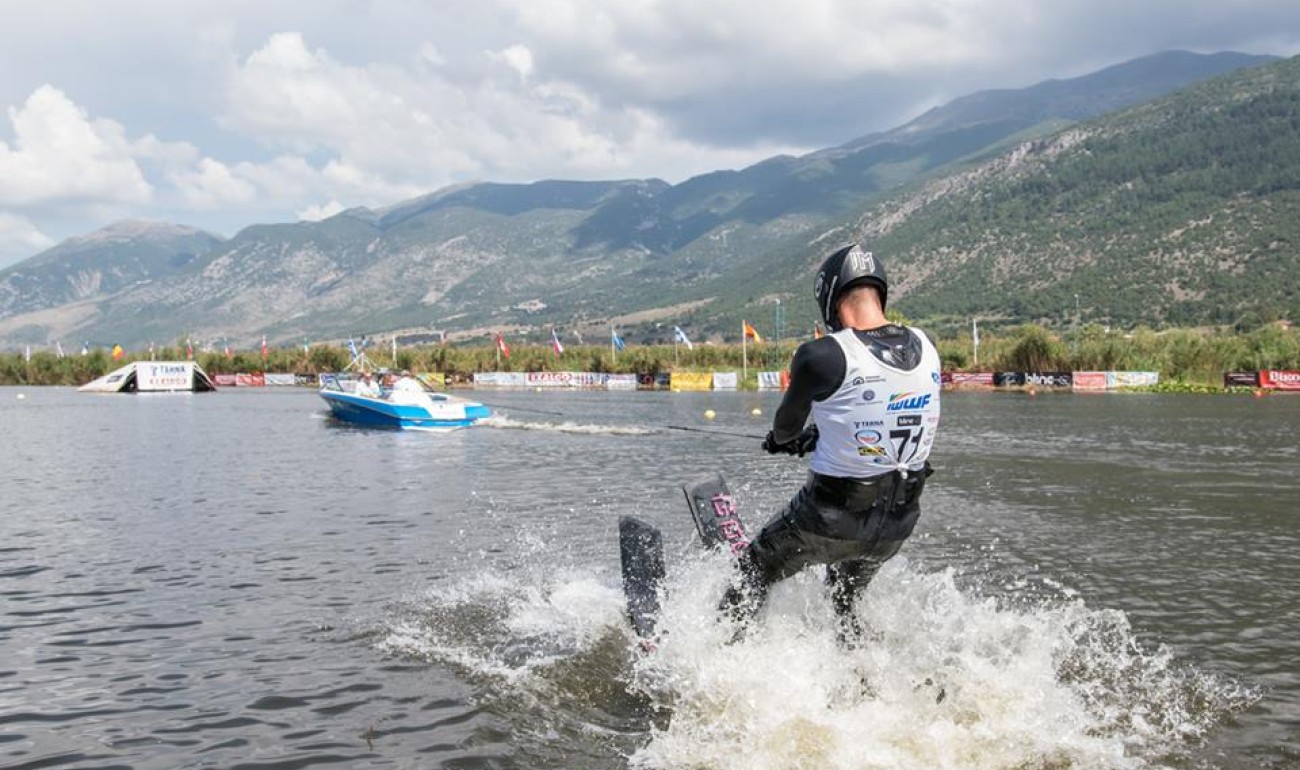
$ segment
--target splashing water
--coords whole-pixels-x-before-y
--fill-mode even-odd
[[[834,616],[817,570],[810,570],[776,586],[760,622],[738,642],[714,609],[731,570],[725,558],[694,555],[671,565],[657,653],[641,657],[625,623],[618,577],[580,568],[556,571],[534,556],[521,570],[471,577],[421,596],[391,625],[379,646],[386,651],[451,664],[480,684],[487,700],[497,700],[548,724],[533,736],[538,745],[600,734],[599,744],[617,746],[633,768],[845,769],[1148,768],[1175,761],[1215,724],[1259,697],[1239,684],[1181,665],[1168,650],[1144,647],[1119,611],[1090,609],[1079,599],[1012,601],[959,585],[953,571],[923,572],[900,557],[882,568],[857,609],[867,633],[857,648],[847,650],[836,643]]]
[[[547,431],[574,434],[630,435],[635,436],[656,434],[658,430],[651,428],[632,426],[600,425],[581,424],[568,421],[557,423],[538,421],[519,421],[505,416],[496,415],[479,420],[475,425],[504,429]]]

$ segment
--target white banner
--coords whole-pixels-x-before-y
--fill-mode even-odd
[[[1158,372],[1130,371],[1118,371],[1114,372],[1107,372],[1107,388],[1153,386],[1158,384]]]
[[[713,372],[713,390],[735,390],[738,386],[738,374],[734,372]]]
[[[484,373],[474,373],[473,378],[474,387],[516,387],[521,388],[526,386],[524,372],[486,372]]]
[[[187,390],[193,390],[193,362],[138,362],[136,373],[137,390],[141,392]]]
[[[569,388],[604,387],[606,375],[592,372],[530,372],[525,374],[525,384],[529,387]]]
[[[296,384],[295,375],[292,373],[265,373],[265,384],[268,386],[292,386]]]
[[[606,377],[606,388],[610,390],[636,390],[638,382],[636,374],[608,374]]]
[[[781,390],[781,372],[777,371],[769,372],[758,372],[758,390]]]

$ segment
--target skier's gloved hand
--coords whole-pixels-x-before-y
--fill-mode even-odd
[[[762,445],[763,450],[771,454],[783,454],[796,455],[801,457],[815,448],[819,435],[816,425],[812,425],[807,427],[795,438],[785,442],[778,442],[775,438],[774,431],[769,431]]]
[[[819,438],[819,431],[816,423],[806,427],[795,440],[797,447],[797,455],[801,457],[815,449]]]
[[[770,430],[767,434],[762,444],[763,450],[770,454],[797,454],[797,438],[784,443],[776,441],[774,431]]]

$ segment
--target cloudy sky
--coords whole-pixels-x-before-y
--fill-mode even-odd
[[[1300,3],[1291,0],[619,0],[49,0],[0,0],[0,267],[123,217],[163,220],[201,227],[225,236],[250,223],[317,219],[353,205],[382,206],[458,182],[659,177],[673,183],[709,170],[742,167],[777,153],[805,153],[900,124],[926,109],[975,90],[1027,86],[1047,78],[1072,77],[1162,49],[1300,54]]]

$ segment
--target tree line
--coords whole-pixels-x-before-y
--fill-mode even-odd
[[[1039,325],[1027,324],[1007,329],[981,331],[978,352],[969,333],[940,337],[935,340],[945,370],[1043,372],[1112,370],[1159,371],[1162,380],[1219,386],[1224,372],[1269,369],[1300,369],[1300,330],[1272,323],[1247,333],[1225,330],[1177,329],[1158,331],[1143,327],[1126,332],[1110,331],[1093,323],[1064,334]],[[786,370],[800,339],[749,344],[743,351],[739,344],[653,345],[632,345],[616,353],[607,346],[571,345],[558,356],[550,346],[514,344],[508,357],[501,356],[493,344],[412,346],[399,349],[395,360],[389,350],[367,350],[372,366],[466,377],[478,372],[498,371],[519,372],[566,371],[649,374],[679,371],[741,370],[747,364],[750,384],[758,371]],[[147,353],[130,353],[116,360],[102,347],[81,355],[60,356],[46,350],[0,354],[0,385],[81,385],[131,361],[150,360]],[[270,348],[264,361],[260,351],[199,351],[194,358],[209,374],[271,371],[310,374],[343,371],[352,359],[345,345],[316,344],[306,348]],[[186,360],[184,345],[157,349],[156,360]]]

